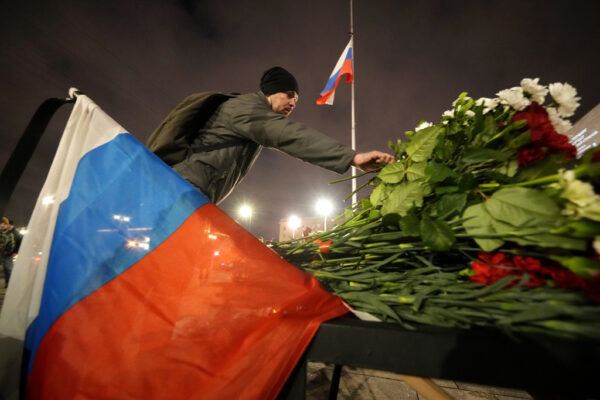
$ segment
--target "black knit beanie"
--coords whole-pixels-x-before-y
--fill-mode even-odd
[[[294,76],[282,67],[277,66],[271,68],[264,72],[260,82],[260,90],[266,95],[270,95],[279,92],[284,92],[292,90],[299,94],[298,84]]]

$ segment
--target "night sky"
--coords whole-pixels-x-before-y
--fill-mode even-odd
[[[334,106],[317,106],[315,102],[349,38],[349,0],[306,1],[112,1],[12,1],[3,3],[0,30],[1,79],[0,166],[4,166],[37,106],[48,97],[66,97],[70,86],[79,88],[143,143],[164,117],[183,97],[198,91],[255,92],[262,72],[275,64],[284,67],[295,75],[300,85],[300,103],[291,117],[350,145],[350,85],[339,84]],[[354,0],[357,150],[387,149],[387,141],[397,139],[423,119],[436,122],[462,90],[474,97],[492,97],[500,90],[518,85],[522,77],[539,78],[542,83],[568,82],[577,88],[582,99],[574,123],[600,101],[600,78],[599,23],[600,1],[378,1]],[[267,239],[278,238],[278,221],[292,213],[302,216],[315,215],[314,204],[318,197],[330,197],[339,213],[344,209],[343,199],[350,191],[350,183],[328,184],[341,176],[300,161],[279,152],[265,149],[247,177],[220,206],[235,218],[238,206],[247,201],[256,210],[249,230]],[[72,106],[67,104],[57,112],[13,195],[6,213],[18,226],[27,224]]]

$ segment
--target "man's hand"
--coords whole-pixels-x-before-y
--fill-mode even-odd
[[[370,171],[375,170],[385,165],[396,161],[395,157],[387,153],[382,152],[378,151],[371,151],[364,153],[358,153],[353,157],[352,165],[364,171]]]

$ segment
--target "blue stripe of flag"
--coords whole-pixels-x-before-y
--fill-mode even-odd
[[[337,81],[338,77],[340,73],[341,67],[329,78],[329,79],[326,84],[325,88],[323,90],[320,94],[322,95],[332,90],[334,87]],[[348,50],[348,51],[344,60],[352,59],[352,50],[351,46]]]
[[[29,374],[39,344],[53,323],[72,306],[129,268],[166,239],[197,209],[208,202],[206,198],[129,134],[120,134],[109,142],[89,152],[80,160],[68,198],[60,206],[51,248],[39,315],[28,328],[25,346],[30,351]],[[128,247],[133,241],[141,246]]]

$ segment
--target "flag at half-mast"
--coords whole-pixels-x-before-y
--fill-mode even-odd
[[[333,106],[335,91],[342,77],[346,74],[346,83],[351,83],[353,80],[353,39],[351,38],[338,61],[333,70],[324,88],[316,102],[319,105],[328,104]]]

